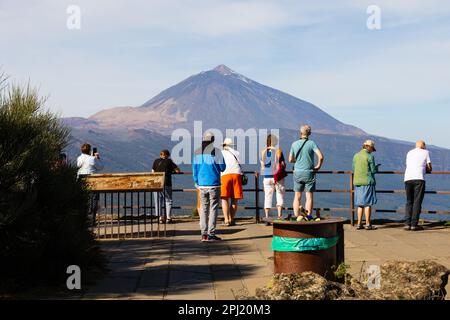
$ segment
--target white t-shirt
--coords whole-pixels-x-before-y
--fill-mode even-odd
[[[406,168],[404,181],[417,180],[425,180],[426,166],[427,164],[431,163],[430,157],[429,155],[429,151],[424,149],[416,148],[408,152],[406,159]]]
[[[78,175],[84,175],[93,174],[103,169],[104,166],[102,164],[100,160],[93,156],[85,154],[81,154],[77,159]]]
[[[240,161],[240,153],[229,146],[227,149],[222,150],[222,154],[225,161],[226,167],[225,171],[221,173],[222,176],[228,174],[241,174],[241,169],[239,165]],[[238,161],[236,159],[237,157]]]

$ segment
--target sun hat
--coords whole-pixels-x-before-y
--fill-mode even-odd
[[[372,140],[369,139],[364,142],[364,146],[368,146],[372,147],[374,151],[376,151],[375,146],[375,142]]]
[[[226,138],[223,143],[223,146],[234,146],[233,140],[230,138]]]

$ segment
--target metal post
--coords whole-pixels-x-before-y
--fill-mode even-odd
[[[144,191],[144,236],[146,239],[147,235],[147,223],[146,219],[147,213],[147,191]]]
[[[256,223],[259,223],[260,221],[259,201],[259,176],[258,172],[255,171],[255,175],[254,173],[255,179],[255,199],[256,217]]]
[[[351,218],[351,225],[354,226],[355,211],[354,208],[354,187],[353,180],[354,176],[353,172],[349,175],[350,177],[350,182],[349,180],[350,190],[350,200]]]

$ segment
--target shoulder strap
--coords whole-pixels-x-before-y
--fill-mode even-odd
[[[229,150],[224,150],[227,151],[233,155],[233,156],[236,160],[236,161],[241,169],[242,169],[241,165],[235,154]]]
[[[296,160],[297,161],[300,154],[303,148],[308,141],[308,139],[305,139],[305,141],[301,147],[298,151],[295,158]]]

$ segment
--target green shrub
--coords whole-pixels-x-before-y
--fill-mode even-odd
[[[86,186],[76,178],[76,168],[72,165],[58,165],[59,155],[68,143],[70,131],[61,125],[57,116],[43,109],[45,100],[39,97],[37,91],[28,87],[24,88],[13,85],[4,86],[5,82],[0,80],[0,259],[0,291],[8,291],[22,289],[42,284],[49,285],[65,284],[67,265],[79,265],[83,272],[95,266],[102,267],[102,257],[88,226],[88,192]]]

